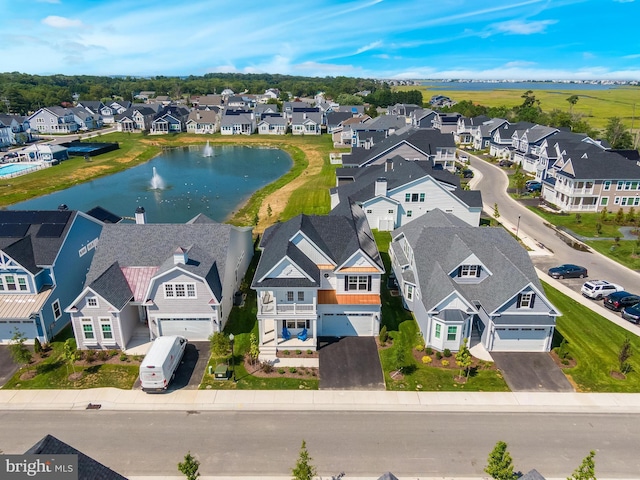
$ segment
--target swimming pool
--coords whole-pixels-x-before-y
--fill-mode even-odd
[[[0,165],[0,178],[14,176],[24,173],[27,173],[26,170],[30,170],[32,171],[38,169],[39,167],[38,165],[31,163],[9,163],[11,164]]]

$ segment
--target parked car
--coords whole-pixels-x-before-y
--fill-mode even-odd
[[[468,155],[464,154],[459,154],[459,158],[458,156],[460,162],[467,163],[469,162],[469,158]]]
[[[474,176],[474,174],[472,170],[470,169],[464,169],[461,171],[463,178],[473,178]]]
[[[623,318],[637,324],[640,324],[640,303],[623,308],[621,314]]]
[[[582,295],[586,297],[591,299],[600,300],[609,294],[625,290],[622,286],[603,280],[593,280],[584,283],[581,289]]]
[[[559,266],[550,268],[547,274],[554,278],[558,279],[571,278],[583,278],[588,276],[587,268],[572,264],[564,264]]]
[[[528,192],[532,192],[541,191],[542,187],[542,183],[537,181],[534,181],[526,185],[526,189]]]
[[[640,296],[632,294],[628,292],[624,291],[620,291],[611,294],[605,297],[604,300],[603,305],[608,308],[615,311],[621,311],[623,308],[632,306],[640,303]]]
[[[500,160],[499,165],[501,167],[511,167],[514,163],[514,162],[509,160],[503,159],[504,160]]]

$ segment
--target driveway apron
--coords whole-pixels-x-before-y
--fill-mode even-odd
[[[510,389],[514,392],[574,392],[573,387],[561,370],[554,362],[548,353],[502,352],[490,352],[496,365],[501,371]]]
[[[320,376],[319,389],[324,390],[385,390],[385,384],[375,338],[371,337],[344,337],[340,338],[320,338],[319,365]]]

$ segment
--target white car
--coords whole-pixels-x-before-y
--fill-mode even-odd
[[[625,290],[622,286],[603,280],[593,280],[585,282],[581,288],[582,295],[588,298],[599,300],[612,293]]]

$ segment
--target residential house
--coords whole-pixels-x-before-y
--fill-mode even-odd
[[[291,118],[291,130],[293,135],[320,135],[322,132],[322,127],[323,123],[322,114],[318,112],[301,112],[293,111]]]
[[[31,128],[41,134],[68,134],[77,132],[80,126],[76,123],[73,111],[64,107],[56,106],[44,107],[38,110],[27,119]]]
[[[300,215],[290,220],[273,225],[265,231],[259,246],[262,252],[251,287],[257,291],[260,359],[274,361],[278,350],[295,349],[316,350],[319,336],[376,336],[379,332],[381,314],[380,285],[384,267],[364,213],[357,205],[352,205],[346,215],[332,214],[325,216]]]
[[[458,119],[463,115],[453,112],[455,113],[439,113],[434,117],[433,122],[433,128],[437,129],[442,133],[453,133],[457,131],[458,125]]]
[[[414,127],[423,128],[433,128],[433,122],[438,113],[431,109],[427,109],[419,108],[420,109],[413,110],[410,114],[411,123]]]
[[[327,127],[327,133],[332,134],[339,128],[341,127],[344,121],[355,117],[351,112],[329,112],[325,114],[325,123]]]
[[[293,114],[294,110],[301,111],[305,111],[311,109],[311,111],[319,112],[319,109],[312,106],[310,103],[297,101],[298,102],[292,101],[283,102],[283,113],[288,122],[290,122]]]
[[[557,142],[553,147],[556,152],[550,155],[557,159],[548,168],[543,182],[542,197],[545,202],[552,204],[564,212],[592,212],[601,211],[605,208],[610,211],[637,209],[640,204],[640,166],[637,158],[630,159],[614,151],[608,151],[591,141],[578,141],[570,142],[565,140],[564,142]]]
[[[97,121],[94,117],[94,114],[85,109],[81,107],[70,107],[69,110],[73,113],[74,119],[77,124],[80,131],[93,130],[97,128]]]
[[[133,96],[135,100],[139,100],[143,102],[147,102],[149,99],[154,97],[156,93],[155,91],[141,91]]]
[[[433,108],[437,108],[450,107],[457,103],[451,99],[447,96],[439,95],[435,95],[431,97],[429,103]]]
[[[198,108],[217,107],[221,107],[224,103],[222,95],[209,94],[202,96],[194,97],[192,100],[192,105]]]
[[[352,117],[341,121],[337,126],[333,126],[331,134],[335,146],[350,146],[356,138],[354,130],[371,120],[371,116],[365,115],[361,117]]]
[[[491,156],[512,161],[513,157],[513,153],[515,149],[514,145],[513,136],[516,131],[523,131],[534,126],[535,124],[528,122],[519,122],[511,124],[507,122],[493,131],[492,137],[489,143],[489,152]]]
[[[342,156],[344,167],[361,167],[374,164],[383,164],[389,159],[398,155],[408,160],[430,160],[435,167],[455,172],[455,159],[456,147],[452,134],[443,134],[434,129],[420,129],[410,128],[406,133],[390,135],[369,149],[360,147],[352,148],[351,152]]]
[[[166,106],[157,113],[155,118],[151,124],[150,134],[158,134],[179,133],[185,131],[186,127],[186,122],[190,111],[187,108],[178,106]]]
[[[277,116],[264,116],[257,126],[259,134],[270,135],[282,135],[286,134],[287,130],[287,123],[285,118],[280,114]]]
[[[257,127],[255,117],[253,113],[240,113],[236,114],[225,110],[224,114],[221,119],[220,128],[221,135],[250,135],[254,133]]]
[[[393,269],[405,306],[413,312],[426,345],[440,351],[446,350],[458,351],[466,338],[472,344],[481,343],[487,351],[516,351],[545,352],[550,350],[558,311],[547,298],[528,254],[504,228],[473,227],[452,215],[434,210],[394,231],[389,251]]]
[[[331,209],[347,208],[350,203],[357,203],[365,213],[370,226],[381,231],[390,231],[417,219],[432,210],[437,209],[453,214],[472,226],[478,226],[482,209],[481,191],[462,190],[459,176],[446,170],[434,168],[430,161],[410,161],[397,156],[388,160],[382,165],[372,165],[366,168],[342,168],[336,170],[337,186],[331,190]]]
[[[494,132],[502,126],[508,123],[508,120],[497,118],[491,118],[486,121],[471,127],[471,132],[473,136],[473,148],[476,150],[481,150],[490,148],[491,141]]]
[[[105,106],[103,102],[98,100],[99,101],[84,100],[86,101],[81,101],[77,102],[76,106],[83,108],[89,112],[95,115],[99,114],[102,108]]]
[[[18,151],[18,156],[17,160],[21,162],[45,162],[54,163],[69,159],[68,148],[62,145],[34,143]]]
[[[513,151],[513,161],[521,166],[524,171],[531,173],[535,173],[537,167],[539,151],[540,146],[546,138],[560,131],[559,129],[540,125],[535,125],[523,131],[517,129],[512,136],[514,150]]]
[[[106,124],[114,124],[116,115],[120,114],[124,112],[128,109],[132,107],[132,102],[128,101],[113,101],[104,105],[100,110],[100,114],[102,115],[103,121]]]
[[[203,110],[197,109],[190,112],[186,124],[186,129],[188,133],[201,134],[210,134],[217,133],[220,129],[220,116],[215,110]]]
[[[271,116],[269,115],[281,116],[278,105],[274,104],[257,104],[253,110],[255,116],[256,122],[260,122],[264,116]]]
[[[397,116],[402,117],[405,121],[405,123],[412,123],[411,115],[414,111],[423,109],[422,107],[414,104],[404,104],[398,103],[392,106],[391,105],[387,107],[387,115],[393,116]]]
[[[383,115],[372,119],[362,124],[353,124],[351,129],[352,133],[351,146],[358,147],[362,146],[366,148],[365,143],[369,143],[369,146],[372,146],[378,141],[402,131],[408,131],[408,126],[403,116]],[[372,138],[376,140],[376,142],[367,142]],[[380,135],[371,135],[373,132],[382,134]]]
[[[142,329],[151,339],[165,335],[182,335],[191,340],[205,341],[215,332],[222,331],[232,307],[234,294],[238,289],[252,257],[253,250],[251,229],[216,223],[201,214],[186,224],[144,224],[144,208],[136,210],[136,224],[106,224],[100,236],[100,246],[91,264],[81,293],[68,302],[66,310],[71,314],[74,333],[78,348],[125,349],[136,330]]]
[[[149,106],[135,106],[115,116],[115,122],[118,131],[125,132],[147,132],[151,130],[151,126],[158,112]]]
[[[24,116],[0,114],[0,148],[3,148],[18,145],[22,145],[30,141],[31,141],[31,135],[30,124],[28,118]]]
[[[80,291],[95,251],[103,224],[94,218],[81,212],[67,210],[65,205],[58,210],[53,211],[23,210],[0,210],[0,344],[9,342],[17,328],[30,342],[37,338],[42,342],[50,342],[56,334],[69,324],[70,317],[62,310]]]

